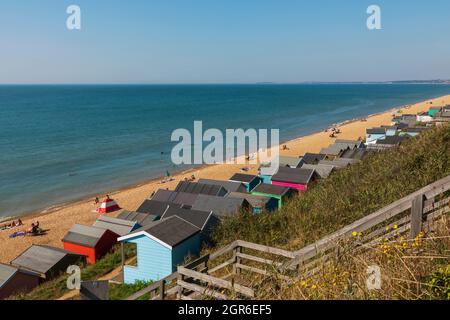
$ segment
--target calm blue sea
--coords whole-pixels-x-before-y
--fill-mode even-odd
[[[18,215],[93,194],[119,188],[163,175],[166,170],[178,170],[170,164],[170,133],[177,128],[192,128],[194,120],[202,120],[205,128],[279,128],[282,141],[322,129],[334,123],[379,112],[394,107],[450,93],[450,86],[440,85],[374,85],[351,84],[331,85],[316,85],[214,85],[58,86],[0,86],[0,217]]]

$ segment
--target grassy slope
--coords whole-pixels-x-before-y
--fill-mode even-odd
[[[405,142],[400,147],[372,155],[361,163],[332,174],[329,179],[320,182],[299,198],[293,199],[277,213],[256,216],[244,214],[227,219],[215,233],[216,247],[207,250],[214,250],[236,239],[241,239],[271,246],[298,249],[327,235],[443,177],[450,175],[450,126],[435,128]],[[305,281],[301,276],[288,286],[276,279],[269,280],[267,284],[259,289],[258,297],[268,299],[450,299],[450,271],[448,254],[450,222],[444,219],[440,224],[439,232],[418,240],[423,243],[417,246],[399,238],[391,244],[386,244],[390,249],[376,247],[364,255],[354,256],[351,251],[329,267],[325,267],[319,275]],[[365,286],[367,276],[366,267],[372,264],[379,265],[382,271],[383,285],[382,290],[368,291]]]
[[[360,163],[334,173],[326,180],[320,182],[311,188],[303,195],[291,201],[276,214],[264,214],[257,216],[243,214],[228,219],[219,227],[214,236],[217,248],[239,238],[240,239],[272,246],[283,247],[297,249],[318,239],[433,182],[450,174],[450,126],[428,130],[419,136],[404,142],[400,147],[372,155]]]

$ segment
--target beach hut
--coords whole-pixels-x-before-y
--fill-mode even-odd
[[[431,122],[433,121],[433,117],[427,112],[420,112],[422,113],[418,113],[417,116],[416,120],[417,122],[426,123]]]
[[[257,196],[261,196],[274,198],[278,200],[278,205],[277,203],[278,208],[281,208],[286,200],[296,192],[292,189],[288,187],[286,187],[270,184],[259,184],[258,186],[253,189],[251,194]]]
[[[60,275],[61,273],[65,273],[68,266],[73,265],[77,265],[86,263],[86,256],[66,250],[49,246],[41,245],[32,245],[13,260],[10,264],[15,267],[25,270],[34,272],[40,276],[41,280],[49,280]]]
[[[301,157],[282,156],[279,156],[279,166],[281,167],[300,168],[303,163],[303,161]]]
[[[151,200],[156,201],[163,202],[167,202],[172,204],[176,204],[180,206],[187,207],[191,207],[195,202],[197,198],[198,194],[192,193],[180,192],[161,189],[159,189],[152,198]]]
[[[252,189],[256,187],[257,185],[261,183],[261,178],[256,175],[245,174],[237,173],[232,176],[229,180],[230,181],[242,183],[246,186],[246,192],[250,193]]]
[[[200,229],[189,222],[176,216],[173,216],[166,219],[154,222],[154,223],[136,230],[128,235],[118,238],[123,243],[133,243],[136,247],[136,256],[137,260],[135,265],[127,265],[123,267],[124,282],[131,285],[137,281],[156,281],[161,279],[176,271],[177,266],[183,264],[188,256],[196,256],[199,254],[201,242],[200,237]]]
[[[305,153],[305,154],[302,158],[303,162],[306,164],[316,164],[320,161],[325,159],[326,157],[326,155],[325,154],[309,153]]]
[[[434,117],[436,113],[441,112],[442,108],[440,107],[431,107],[430,109],[429,107],[428,115],[432,117]]]
[[[138,208],[135,212],[143,213],[154,216],[159,217],[162,215],[169,205],[176,205],[172,202],[166,201],[160,201],[152,199],[146,199]],[[160,192],[165,193],[165,190]],[[167,195],[171,192],[169,191],[170,192],[166,193]],[[177,205],[181,206],[181,203]]]
[[[398,130],[400,130],[400,127],[409,127],[405,124],[401,125],[400,123],[399,125],[387,126],[381,126],[381,128],[385,129],[385,132],[386,136],[393,136],[397,135]]]
[[[97,212],[102,214],[116,211],[121,209],[117,203],[112,199],[108,197],[101,202],[101,203],[99,208],[97,208]]]
[[[205,184],[197,182],[183,181],[179,182],[179,183],[175,189],[176,192],[181,192],[193,194],[197,194],[195,195],[201,194],[217,196],[225,196],[228,192],[225,188],[219,185]]]
[[[160,215],[154,215],[145,213],[130,211],[123,210],[117,217],[118,218],[124,220],[135,222],[140,226],[142,227],[160,219]],[[168,207],[164,207],[164,211],[160,214],[162,215],[166,209]]]
[[[246,192],[246,187],[243,183],[230,181],[225,181],[209,179],[199,179],[198,182],[204,184],[214,185],[221,186],[229,192]]]
[[[228,195],[228,198],[244,199],[249,203],[250,207],[250,211],[254,214],[260,214],[265,210],[269,212],[276,210],[278,207],[278,199],[270,197],[264,196],[259,196],[246,193],[241,193],[233,192]]]
[[[200,211],[211,212],[212,211],[216,216],[221,217],[231,216],[237,213],[242,209],[247,210],[251,207],[248,201],[243,198],[221,197],[205,195],[199,195],[196,201],[192,207],[192,210],[196,210]]]
[[[316,165],[306,164],[302,164],[304,165],[300,168],[315,170],[315,171],[321,179],[325,179],[328,178],[331,173],[335,170],[335,166],[331,165],[315,164]]]
[[[100,216],[93,225],[93,227],[103,229],[109,230],[120,236],[125,235],[138,228],[143,226],[135,221],[105,216]]]
[[[369,151],[365,148],[358,148],[356,149],[348,150],[343,153],[340,157],[341,158],[354,159],[359,160],[363,160],[369,153]]]
[[[320,154],[322,154],[326,155],[326,159],[330,159],[331,160],[336,158],[337,157],[338,157],[344,152],[351,149],[350,148],[347,144],[333,144],[326,148],[323,148],[320,150]]]
[[[382,150],[394,147],[399,145],[409,136],[394,136],[392,137],[386,137],[385,139],[381,139],[377,141],[377,143],[372,147],[378,150]]]
[[[366,145],[375,144],[377,140],[382,139],[384,139],[386,136],[386,130],[387,129],[379,127],[381,128],[376,128],[366,129],[366,141],[365,143]]]
[[[429,128],[423,127],[415,127],[411,128],[406,128],[406,129],[399,132],[399,136],[405,136],[414,137],[418,135],[424,131],[428,129]]]
[[[277,173],[272,178],[272,185],[276,185],[296,189],[300,191],[306,191],[308,185],[320,177],[318,175],[313,169],[292,168],[280,167]]]
[[[40,277],[38,273],[33,272],[9,265],[4,264],[0,263],[0,300],[4,299],[14,294],[22,293],[26,293],[30,291],[34,288],[38,286],[40,282]]]
[[[201,240],[209,241],[209,237],[219,222],[219,218],[214,215],[212,211],[204,211],[189,209],[173,207],[169,207],[166,211],[161,217],[161,220],[176,216],[190,223],[195,226],[201,230]]]
[[[118,234],[110,230],[96,227],[77,224],[75,224],[64,237],[63,240],[64,249],[68,251],[80,254],[85,255],[89,264],[94,264],[111,250],[111,249],[117,242]]]
[[[337,139],[335,142],[336,145],[340,145],[345,148],[353,149],[360,148],[364,148],[364,145],[363,141],[359,140],[338,139]]]
[[[319,163],[319,164],[324,165],[330,165],[336,167],[336,169],[342,169],[347,167],[353,164],[360,162],[360,160],[348,158],[338,158],[331,161],[327,160],[321,160]]]
[[[265,164],[267,165],[261,165],[259,169],[259,176],[261,180],[261,183],[271,184],[271,177],[275,174],[276,174],[279,168],[279,166],[272,166],[269,164]]]

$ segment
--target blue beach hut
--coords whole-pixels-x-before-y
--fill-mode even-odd
[[[123,271],[124,279],[124,283],[128,284],[132,284],[138,281],[157,281],[169,275],[175,271],[178,265],[183,265],[187,256],[198,256],[201,244],[200,235],[201,229],[175,215],[168,218],[156,222],[117,239],[123,243],[132,243],[136,245],[137,257],[137,261],[135,265],[125,265]]]

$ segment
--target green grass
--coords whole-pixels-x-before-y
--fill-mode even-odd
[[[123,300],[142,289],[143,289],[149,286],[152,282],[148,282],[138,281],[136,283],[132,284],[111,284],[109,288],[109,296],[110,300]],[[147,294],[139,298],[138,300],[149,300],[149,295]]]
[[[362,162],[346,169],[335,172],[329,178],[314,185],[304,194],[299,197],[287,202],[285,206],[276,213],[264,213],[260,215],[242,214],[225,220],[216,231],[213,237],[216,249],[237,239],[245,240],[271,246],[283,247],[291,249],[298,249],[331,233],[429,184],[450,174],[450,130],[449,126],[434,128],[404,142],[400,147],[374,154],[370,156]]]
[[[60,276],[39,286],[27,294],[22,294],[11,297],[10,299],[41,300],[50,300],[57,299],[70,290],[67,287],[67,282],[68,274],[61,274]],[[120,247],[116,246],[111,253],[110,253],[93,265],[89,265],[81,268],[81,280],[86,281],[95,280],[104,275],[110,272],[121,265],[121,256]],[[126,259],[135,256],[135,247],[131,246],[125,246],[125,255]]]

